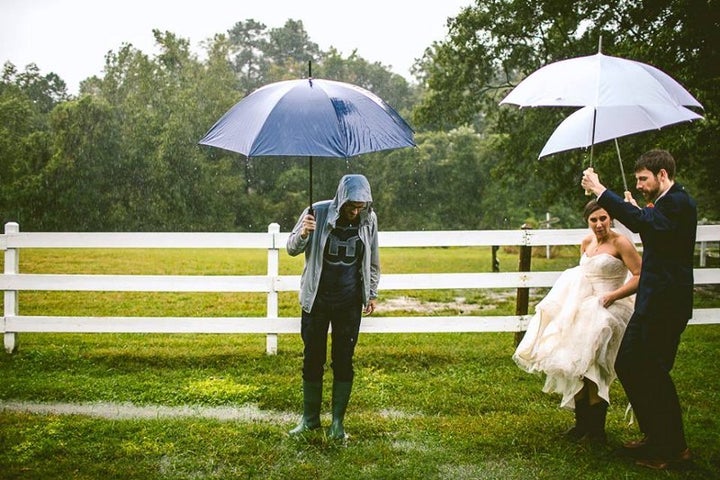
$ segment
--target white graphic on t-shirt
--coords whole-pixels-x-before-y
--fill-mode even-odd
[[[335,265],[339,265],[343,264],[348,265],[353,265],[356,261],[356,255],[358,242],[360,241],[359,236],[352,236],[346,240],[342,240],[331,234],[328,238],[329,244],[326,251],[325,260],[328,264]]]

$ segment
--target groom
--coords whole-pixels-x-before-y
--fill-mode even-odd
[[[590,169],[585,171],[581,183],[583,187],[597,195],[599,204],[631,230],[640,234],[643,246],[642,265],[634,312],[626,329],[615,364],[617,375],[631,403],[644,439],[626,443],[623,448],[635,458],[638,465],[656,469],[664,469],[690,462],[691,456],[685,440],[679,400],[670,372],[674,363],[681,335],[692,315],[693,299],[693,261],[697,224],[696,204],[683,187],[674,182],[675,161],[668,151],[656,149],[643,154],[635,164],[636,187],[649,203],[642,210],[632,202],[627,202],[601,184],[597,174]]]

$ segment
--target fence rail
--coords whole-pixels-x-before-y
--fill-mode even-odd
[[[5,233],[0,236],[0,249],[5,250],[5,267],[0,279],[0,289],[4,291],[4,315],[2,319],[5,350],[11,352],[17,348],[16,335],[23,332],[144,333],[266,333],[266,351],[270,354],[277,353],[277,334],[299,333],[299,317],[278,317],[278,292],[299,291],[300,275],[279,275],[279,251],[284,248],[288,233],[280,233],[278,224],[270,224],[267,233],[77,233],[20,232],[18,223],[5,224]],[[268,249],[267,275],[97,275],[75,274],[24,274],[19,272],[19,255],[23,248],[177,248]],[[265,317],[113,317],[27,316],[18,314],[18,295],[19,291],[227,292],[259,292],[267,294],[267,311]],[[542,230],[379,232],[380,248],[394,247],[513,246],[526,247],[556,245],[578,245],[587,229]],[[385,274],[381,276],[379,290],[468,289],[512,288],[521,289],[552,286],[561,272],[529,272],[403,274]],[[371,333],[524,332],[530,315],[523,314],[508,316],[413,316],[365,317],[360,331]],[[708,254],[707,243],[720,241],[720,225],[703,225],[698,227],[697,238],[702,256]],[[694,309],[691,324],[720,323],[720,308]],[[720,284],[720,268],[696,268],[695,284]]]

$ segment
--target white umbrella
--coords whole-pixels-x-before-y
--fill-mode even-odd
[[[516,104],[522,107],[531,106],[612,106],[666,104],[702,107],[700,103],[683,87],[671,77],[655,67],[639,62],[597,53],[593,55],[563,60],[544,66],[527,77],[510,92],[500,103]]]
[[[540,157],[565,150],[591,146],[590,162],[592,166],[592,148],[596,143],[681,122],[703,118],[684,106],[703,108],[701,104],[683,87],[671,77],[655,67],[640,62],[599,54],[575,58],[551,63],[532,73],[513,89],[500,103],[531,107],[544,106],[583,107],[562,122],[541,152]],[[619,148],[615,139],[621,170],[622,162],[619,153]]]
[[[555,130],[540,153],[539,157],[576,148],[586,147],[627,135],[650,130],[656,130],[672,124],[704,118],[692,111],[682,106],[656,104],[658,105],[629,105],[606,107],[584,107],[568,116]]]

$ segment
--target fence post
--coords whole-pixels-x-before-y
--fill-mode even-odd
[[[276,290],[276,283],[279,272],[279,248],[277,244],[277,238],[280,231],[280,225],[277,223],[271,223],[268,227],[268,232],[271,238],[271,243],[268,252],[267,273],[269,282],[269,286],[267,298],[267,319],[278,319],[278,294]],[[266,338],[266,354],[271,355],[277,354],[278,342],[278,333],[267,333]]]
[[[700,242],[699,261],[699,267],[703,268],[706,267],[707,246],[705,241]],[[707,218],[703,218],[696,223],[699,225],[703,225],[707,223]]]
[[[12,353],[16,351],[17,347],[17,334],[13,332],[6,332],[6,317],[15,317],[18,313],[18,291],[4,291],[4,297],[3,331],[4,335],[4,346],[7,353]],[[19,273],[19,250],[15,248],[6,248],[4,256],[4,274],[15,274]],[[4,232],[7,235],[19,232],[19,224],[15,222],[6,222]]]
[[[550,228],[551,222],[550,224],[551,219],[550,212],[546,212],[545,228]],[[546,245],[546,259],[550,259],[551,257],[551,247],[550,245]]]
[[[531,270],[532,246],[528,245],[529,241],[529,236],[527,231],[532,228],[528,225],[524,223],[521,228],[523,229],[523,245],[520,246],[518,272],[528,272]],[[529,287],[517,288],[516,299],[516,315],[528,315],[529,293]],[[515,332],[515,346],[518,346],[524,336],[525,332]]]
[[[492,260],[492,271],[495,272],[500,272],[500,268],[499,261],[497,257],[497,253],[499,249],[499,246],[492,246],[491,248]]]

